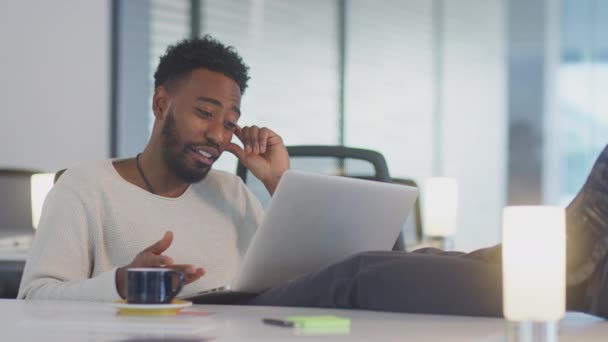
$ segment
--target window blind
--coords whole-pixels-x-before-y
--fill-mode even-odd
[[[210,34],[221,41],[236,48],[250,67],[250,83],[242,102],[242,113],[241,124],[268,126],[282,136],[286,144],[336,144],[338,137],[338,51],[337,2],[324,0],[264,0],[243,1],[239,0],[207,0],[202,2],[200,17],[201,34]],[[236,159],[231,156],[223,156],[218,162],[217,167],[235,171]]]

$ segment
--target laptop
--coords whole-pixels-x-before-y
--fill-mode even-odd
[[[391,250],[418,196],[417,188],[403,185],[335,176],[330,176],[294,170],[289,170],[284,173],[267,209],[265,215],[246,252],[240,270],[231,283],[223,287],[202,292],[184,298],[200,304],[231,304],[302,275],[310,273],[364,251],[377,250]]]

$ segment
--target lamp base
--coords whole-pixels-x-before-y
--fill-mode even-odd
[[[553,321],[541,322],[514,322],[508,321],[506,328],[506,342],[558,342],[558,323]]]
[[[427,240],[431,246],[447,251],[453,249],[454,247],[453,239],[451,237],[437,236],[429,236],[428,235]]]

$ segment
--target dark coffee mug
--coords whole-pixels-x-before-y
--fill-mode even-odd
[[[164,268],[131,268],[127,270],[127,302],[133,304],[163,304],[170,303],[182,289],[184,285],[184,277],[183,273],[172,269]]]

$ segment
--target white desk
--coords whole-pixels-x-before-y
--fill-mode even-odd
[[[503,319],[403,314],[361,311],[291,308],[227,306],[209,306],[197,305],[183,310],[190,315],[163,317],[138,317],[117,315],[115,309],[106,304],[80,302],[0,300],[0,340],[5,341],[157,341],[161,340],[180,341],[206,341],[210,340],[233,341],[255,340],[264,341],[286,341],[290,340],[333,341],[347,340],[354,341],[476,341],[484,342],[504,341],[505,332]],[[265,317],[281,318],[291,315],[313,315],[332,314],[352,318],[351,328],[348,334],[303,335],[291,328],[283,328],[261,324],[261,319]],[[561,324],[560,341],[605,341],[608,337],[608,322],[580,314],[570,314]],[[210,315],[201,316],[206,312]]]

